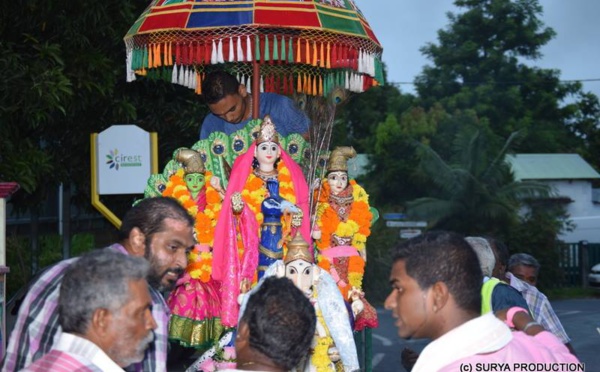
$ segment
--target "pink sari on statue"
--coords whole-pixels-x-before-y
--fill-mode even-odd
[[[235,160],[220,214],[215,230],[213,254],[212,278],[221,283],[221,304],[222,308],[221,315],[222,324],[227,327],[236,327],[238,319],[239,307],[237,300],[240,293],[240,283],[244,279],[251,283],[258,267],[259,227],[255,216],[249,208],[245,205],[238,220],[244,249],[241,261],[238,259],[236,231],[236,218],[233,213],[231,202],[231,197],[234,192],[242,192],[252,168],[256,145],[254,142],[247,151]],[[302,210],[303,214],[302,224],[299,230],[306,241],[311,243],[310,236],[308,197],[308,187],[300,166],[281,148],[281,159],[290,172],[297,201],[296,205]]]

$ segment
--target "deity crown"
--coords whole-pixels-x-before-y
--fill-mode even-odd
[[[205,171],[204,163],[201,157],[201,153],[191,149],[184,148],[177,150],[175,157],[177,161],[181,163],[184,169],[185,174],[204,173]]]
[[[347,163],[348,160],[355,157],[357,154],[353,147],[343,146],[345,147],[337,147],[332,151],[327,164],[327,172],[343,171],[347,172],[348,168]]]
[[[256,140],[256,144],[258,145],[264,142],[270,142],[279,143],[278,134],[276,130],[275,126],[271,119],[269,115],[266,115],[263,120]]]
[[[288,248],[287,253],[284,258],[284,264],[300,259],[312,264],[314,261],[313,257],[309,250],[309,245],[304,239],[298,231],[295,236],[287,245]]]

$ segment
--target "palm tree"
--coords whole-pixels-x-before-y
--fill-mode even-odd
[[[424,174],[434,182],[434,195],[413,200],[407,203],[407,214],[412,217],[428,220],[431,228],[449,230],[467,234],[497,234],[502,235],[518,222],[518,213],[523,201],[527,199],[546,198],[551,194],[548,186],[534,181],[516,181],[509,165],[505,161],[506,155],[519,137],[519,132],[512,133],[498,153],[492,158],[492,149],[484,132],[478,130],[474,132],[465,130],[456,135],[450,161],[446,162],[428,145],[417,143],[417,150],[420,160],[420,167]]]

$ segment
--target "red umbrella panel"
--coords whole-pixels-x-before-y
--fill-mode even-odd
[[[337,85],[354,92],[361,92],[383,82],[381,56],[382,48],[365,18],[352,0],[275,1],[263,0],[193,1],[155,0],[141,15],[124,38],[127,50],[127,77],[130,82],[140,75],[161,78],[191,88],[201,95],[201,84],[204,74],[212,69],[225,69],[235,74],[248,87],[252,86],[251,80],[258,70],[261,91],[289,94],[295,92],[318,96],[327,96]]]

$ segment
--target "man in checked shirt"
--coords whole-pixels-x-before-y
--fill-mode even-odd
[[[120,242],[103,249],[115,250],[123,254],[142,257],[150,262],[150,273],[148,279],[150,294],[152,298],[152,314],[157,324],[154,342],[150,344],[141,363],[130,366],[127,370],[140,371],[166,371],[168,320],[168,308],[161,293],[171,290],[187,265],[187,254],[194,244],[193,231],[194,220],[175,199],[159,197],[142,200],[125,214],[118,236]],[[45,271],[30,288],[19,310],[17,321],[10,337],[2,371],[19,371],[50,351],[62,332],[58,319],[58,300],[61,281],[66,270],[78,257],[59,262]]]

